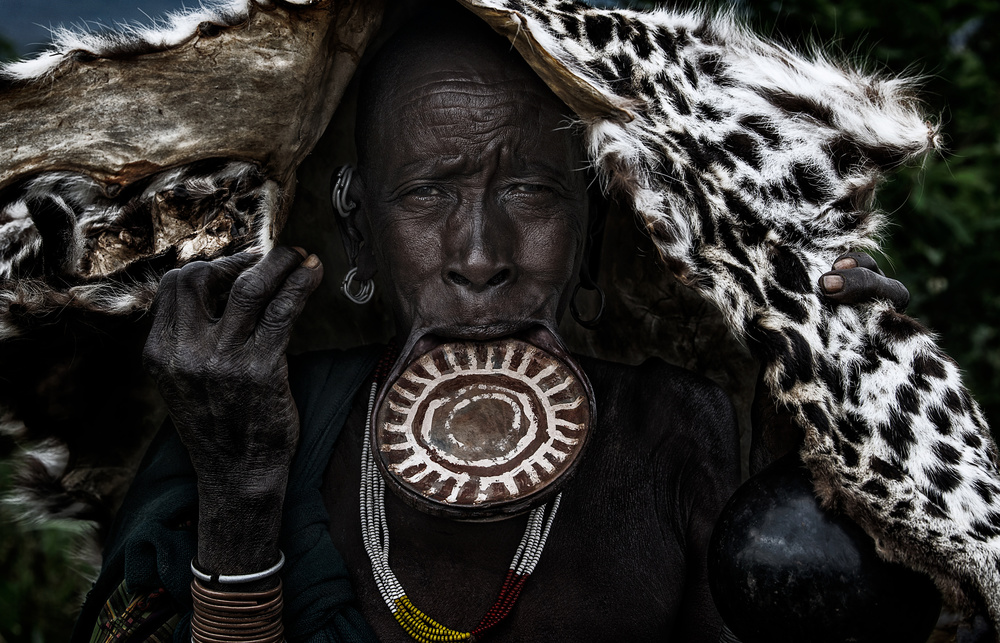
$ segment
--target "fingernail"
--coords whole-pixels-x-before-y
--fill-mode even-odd
[[[303,248],[298,246],[293,246],[293,249],[297,251],[303,258],[306,258],[309,253]]]
[[[311,254],[303,261],[301,265],[309,269],[313,269],[317,268],[321,264],[320,260],[317,255]]]
[[[856,268],[858,265],[857,261],[853,258],[849,257],[845,257],[840,259],[833,264],[833,268],[836,270],[840,270]]]
[[[822,277],[822,286],[825,292],[830,293],[835,293],[841,291],[844,285],[844,278],[839,275],[826,275]]]

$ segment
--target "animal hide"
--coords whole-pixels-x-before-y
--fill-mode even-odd
[[[938,132],[925,119],[906,79],[881,78],[837,65],[818,54],[808,58],[758,38],[726,16],[665,11],[654,13],[589,9],[556,1],[460,0],[507,37],[547,83],[581,118],[591,157],[606,184],[631,202],[671,271],[720,308],[732,330],[753,340],[771,391],[806,434],[801,456],[811,470],[820,499],[856,520],[875,540],[880,555],[930,574],[953,606],[985,605],[994,623],[1000,622],[1000,488],[996,447],[980,410],[961,383],[959,367],[938,348],[932,334],[883,302],[857,307],[830,307],[821,300],[817,280],[840,254],[853,247],[870,247],[883,218],[872,209],[873,192],[881,174],[938,146]]]
[[[607,188],[632,205],[671,272],[719,307],[733,332],[751,339],[764,365],[764,381],[806,434],[802,452],[823,502],[848,514],[874,538],[882,556],[931,574],[953,606],[986,606],[995,624],[1000,622],[1000,485],[996,449],[979,409],[961,385],[959,369],[937,346],[933,335],[885,303],[848,307],[829,307],[820,298],[816,279],[847,249],[872,247],[883,218],[872,207],[874,190],[882,174],[937,147],[938,133],[925,119],[906,79],[881,78],[836,64],[818,54],[807,57],[753,35],[727,15],[696,12],[601,10],[567,2],[523,0],[458,0],[508,38],[526,60],[579,117],[592,160]],[[234,145],[222,129],[205,133],[210,143],[159,158],[159,143],[146,153],[139,138],[129,141],[137,152],[120,163],[84,155],[72,144],[35,148],[0,169],[0,187],[9,195],[0,222],[0,252],[7,280],[0,290],[41,292],[88,269],[85,286],[103,288],[131,265],[90,259],[98,242],[83,224],[88,205],[117,197],[93,186],[136,185],[137,211],[153,214],[157,197],[177,181],[156,171],[209,158],[228,160],[196,179],[199,198],[218,198],[233,221],[244,220],[246,230],[275,230],[282,217],[264,214],[268,227],[242,215],[252,203],[281,202],[281,191],[289,192],[288,173],[275,167],[270,153],[280,142],[244,137]],[[79,73],[79,88],[89,87],[85,69],[125,55],[163,69],[169,53],[195,50],[203,37],[191,19],[185,38],[177,35],[153,53],[116,43],[109,59],[101,46],[81,46],[82,57],[66,50],[53,69],[7,68],[9,86],[0,97],[0,109],[28,109],[20,98]],[[204,215],[167,241],[176,262],[201,255],[180,249],[218,219]],[[142,308],[149,303],[149,287],[118,282],[113,306]],[[235,233],[211,252],[266,245],[269,235]],[[253,20],[266,14],[251,4],[243,36],[219,47],[254,47]],[[0,334],[22,332],[9,304],[0,304]],[[97,237],[114,247],[125,244],[133,229],[123,225]],[[43,190],[44,185],[69,185],[58,170],[86,173],[68,197],[61,189]],[[184,123],[180,112],[153,122],[165,131]],[[156,91],[134,96],[137,106],[156,105]],[[290,15],[299,10],[278,2],[275,15]],[[302,159],[299,152],[283,155],[289,168]],[[242,177],[224,193],[217,188],[235,175]],[[318,137],[315,119],[301,130]],[[139,42],[159,42],[155,37],[138,33]],[[50,255],[48,245],[69,250]]]

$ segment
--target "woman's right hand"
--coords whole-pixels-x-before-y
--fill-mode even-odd
[[[143,352],[144,363],[158,385],[180,437],[188,450],[199,482],[199,564],[209,571],[233,574],[254,572],[273,563],[288,470],[298,438],[299,418],[289,388],[285,353],[292,324],[323,277],[319,258],[289,247],[277,247],[261,258],[244,253],[208,262],[193,262],[164,275],[153,306],[154,323]],[[245,534],[255,535],[247,544]]]

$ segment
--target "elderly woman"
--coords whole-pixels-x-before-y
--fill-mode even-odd
[[[724,629],[706,584],[706,549],[715,520],[740,478],[736,431],[730,403],[715,384],[655,359],[630,367],[566,354],[556,330],[587,254],[588,221],[593,221],[585,158],[560,102],[504,41],[469,21],[453,18],[398,35],[368,68],[359,106],[357,171],[344,200],[356,203],[343,220],[343,236],[362,283],[377,275],[395,318],[398,346],[309,356],[288,368],[284,352],[292,323],[323,274],[319,258],[297,249],[278,248],[260,259],[239,255],[170,272],[161,285],[145,357],[170,408],[172,426],[154,443],[122,511],[102,575],[81,617],[77,637],[98,639],[116,623],[115,596],[135,618],[124,640],[160,639],[192,629],[195,640],[280,640],[282,624],[288,640],[470,640],[487,632],[497,640],[627,640],[718,641]],[[426,508],[405,493],[370,493],[382,484],[367,441],[376,398],[413,362],[444,343],[504,341],[515,337],[561,363],[591,396],[590,442],[556,500],[470,523]],[[898,287],[893,282],[840,272],[839,295],[855,297]]]

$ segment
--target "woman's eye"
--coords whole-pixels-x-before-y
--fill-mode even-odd
[[[512,186],[512,191],[516,193],[525,194],[540,194],[549,191],[548,187],[541,184],[523,183]]]
[[[443,194],[442,190],[434,186],[419,186],[412,189],[407,192],[407,196],[428,197],[439,196]]]

